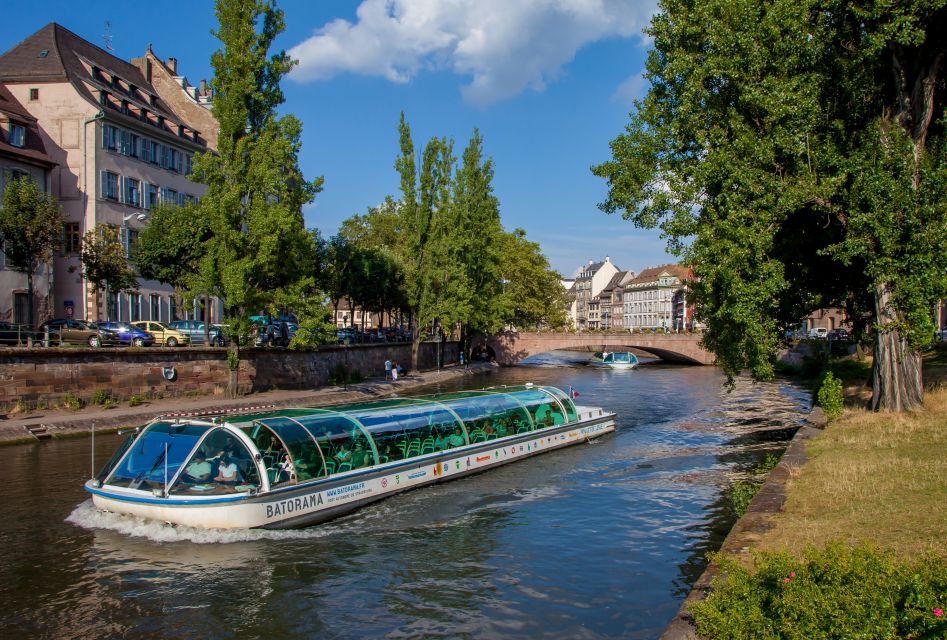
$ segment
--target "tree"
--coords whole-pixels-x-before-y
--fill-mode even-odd
[[[273,3],[259,0],[217,0],[216,11],[219,27],[215,33],[223,47],[212,55],[214,99],[213,112],[220,126],[217,153],[197,154],[194,163],[194,178],[208,186],[198,205],[199,213],[207,220],[211,232],[199,270],[200,289],[214,293],[224,301],[228,319],[239,336],[250,331],[249,316],[262,310],[275,311],[278,299],[286,303],[286,291],[314,295],[315,246],[312,235],[304,228],[302,209],[322,188],[322,177],[307,182],[297,164],[302,124],[292,115],[279,116],[275,110],[285,100],[279,83],[294,63],[284,51],[270,55],[271,45],[284,28],[283,14]],[[236,373],[231,378],[231,394],[236,393]],[[234,350],[239,350],[239,341],[234,341]]]
[[[120,240],[119,231],[115,226],[100,224],[96,229],[88,231],[84,236],[80,258],[83,268],[83,274],[94,291],[105,290],[107,295],[111,293],[133,292],[138,290],[138,283],[136,275],[129,265],[125,247]],[[108,318],[108,302],[106,302],[107,316]]]
[[[8,266],[27,275],[27,293],[29,306],[27,322],[31,327],[34,323],[34,289],[33,276],[41,265],[51,263],[53,249],[59,240],[63,222],[58,203],[52,196],[40,191],[32,178],[28,176],[21,176],[9,182],[4,193],[2,206],[0,210],[0,241]]]
[[[141,277],[170,285],[179,293],[190,299],[199,292],[200,280],[197,276],[205,251],[205,243],[209,240],[211,232],[206,220],[199,212],[196,206],[190,204],[182,207],[161,204],[152,209],[149,216],[149,223],[139,234],[132,259]],[[205,324],[205,344],[209,344],[209,324]]]
[[[699,317],[709,326],[703,340],[730,377],[746,367],[758,378],[769,378],[780,331],[821,306],[845,305],[859,322],[872,327],[875,341],[873,408],[903,410],[921,405],[922,385],[918,349],[933,337],[932,309],[947,290],[945,189],[944,109],[945,1],[934,0],[896,5],[873,1],[842,3],[832,0],[749,2],[665,0],[650,29],[654,42],[645,73],[652,87],[633,113],[624,133],[611,142],[612,159],[592,168],[610,184],[604,211],[618,211],[641,227],[661,226],[673,250],[694,268],[693,296]]]
[[[561,275],[551,269],[539,245],[526,239],[524,230],[518,228],[510,233],[503,233],[499,239],[501,261],[499,267],[503,277],[502,301],[499,305],[504,323],[517,327],[561,329],[567,325],[565,292],[561,284]]]

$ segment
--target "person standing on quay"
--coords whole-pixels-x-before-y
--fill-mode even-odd
[[[385,379],[387,380],[391,378],[392,374],[392,362],[389,358],[384,362],[385,374]]]
[[[391,373],[392,381],[397,381],[398,377],[398,365],[397,363],[393,363],[393,365],[391,369]]]

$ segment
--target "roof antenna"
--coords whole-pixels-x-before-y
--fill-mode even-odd
[[[101,36],[104,42],[106,49],[110,51],[114,51],[114,47],[112,46],[112,42],[111,25],[110,21],[105,21],[105,33]]]

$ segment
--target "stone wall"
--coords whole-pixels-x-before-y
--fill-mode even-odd
[[[106,390],[113,398],[122,399],[137,395],[160,395],[164,397],[223,394],[230,378],[226,350],[217,348],[152,348],[139,349],[60,349],[56,348],[0,349],[0,408],[12,406],[18,401],[32,405],[43,403],[49,406],[59,404],[68,393],[88,401],[98,390]],[[411,344],[328,346],[308,353],[277,349],[251,349],[242,351],[238,378],[240,392],[247,393],[276,389],[304,389],[322,386],[336,365],[343,364],[367,377],[383,377],[385,359],[410,364]],[[437,343],[422,343],[419,355],[419,369],[426,370],[437,368]],[[458,358],[458,343],[443,343],[442,364],[454,364]],[[170,368],[174,369],[171,381],[164,374]]]

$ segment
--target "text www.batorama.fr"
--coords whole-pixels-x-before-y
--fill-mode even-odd
[[[331,503],[370,493],[371,489],[367,488],[364,482],[335,488],[325,492],[325,499],[322,492],[310,495],[292,498],[266,505],[266,517],[270,518],[313,509],[325,503]]]

